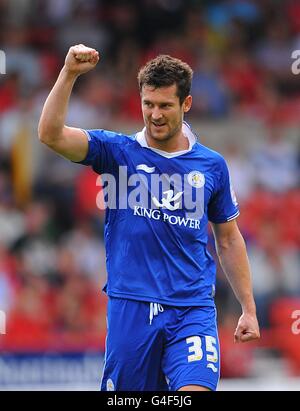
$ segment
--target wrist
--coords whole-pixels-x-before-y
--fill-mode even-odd
[[[242,310],[243,314],[249,315],[252,316],[256,316],[256,307],[254,303],[252,304],[242,305]]]
[[[61,74],[65,76],[68,80],[75,82],[80,75],[80,73],[71,70],[65,65],[64,65],[61,71]]]
[[[256,307],[255,302],[253,298],[254,297],[250,297],[246,300],[248,301],[243,301],[242,305],[241,303],[242,311],[244,314],[256,316]]]

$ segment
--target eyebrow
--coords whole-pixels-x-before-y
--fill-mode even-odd
[[[158,103],[154,103],[156,102],[146,99],[141,100],[143,101],[143,103],[157,104],[160,105],[174,105],[174,102],[172,101],[165,101]]]

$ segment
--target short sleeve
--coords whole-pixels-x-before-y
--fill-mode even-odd
[[[219,167],[219,171],[216,176],[216,189],[208,206],[208,218],[211,222],[216,223],[222,223],[230,221],[236,218],[239,214],[239,210],[237,200],[232,186],[228,169],[227,165],[224,159],[220,157]]]
[[[117,139],[119,135],[111,131],[103,130],[82,130],[86,133],[88,140],[88,152],[85,159],[77,164],[82,164],[88,166],[92,166],[93,170],[99,174],[104,173],[109,170],[113,159],[111,146]]]

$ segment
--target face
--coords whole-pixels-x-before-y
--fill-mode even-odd
[[[181,134],[182,125],[184,113],[186,113],[190,109],[192,101],[192,97],[188,96],[181,106],[180,103],[179,98],[176,93],[177,89],[177,85],[175,84],[168,87],[155,88],[150,86],[143,86],[141,94],[143,116],[148,138],[150,142],[166,142]]]

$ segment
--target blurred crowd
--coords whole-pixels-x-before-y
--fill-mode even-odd
[[[136,79],[138,68],[151,58],[161,53],[173,55],[189,63],[195,72],[192,88],[193,106],[187,120],[201,125],[201,120],[234,122],[241,119],[264,124],[266,133],[244,147],[242,135],[232,139],[223,152],[230,168],[231,176],[241,208],[239,223],[246,240],[253,273],[253,282],[260,324],[263,330],[274,330],[275,303],[284,298],[300,302],[299,247],[300,243],[299,136],[289,138],[288,128],[299,128],[300,108],[300,78],[291,73],[292,51],[300,48],[300,2],[296,0],[278,1],[272,0],[135,0],[0,0],[0,49],[6,53],[6,74],[0,76],[0,310],[7,312],[8,328],[6,337],[0,341],[0,348],[13,351],[104,349],[106,296],[101,292],[106,276],[103,236],[103,212],[97,208],[95,199],[101,189],[96,184],[97,176],[90,170],[61,159],[40,144],[37,135],[37,126],[43,103],[58,74],[70,45],[82,43],[100,50],[101,60],[96,70],[81,78],[75,87],[70,104],[67,123],[76,127],[115,129],[124,125],[133,132],[133,125],[141,127],[140,99]],[[232,353],[231,339],[239,311],[224,275],[219,266],[216,301],[219,309],[220,334],[225,349]],[[235,348],[234,355],[223,368],[225,376],[247,373],[247,366],[241,367],[243,355]],[[211,253],[215,253],[211,236]]]

